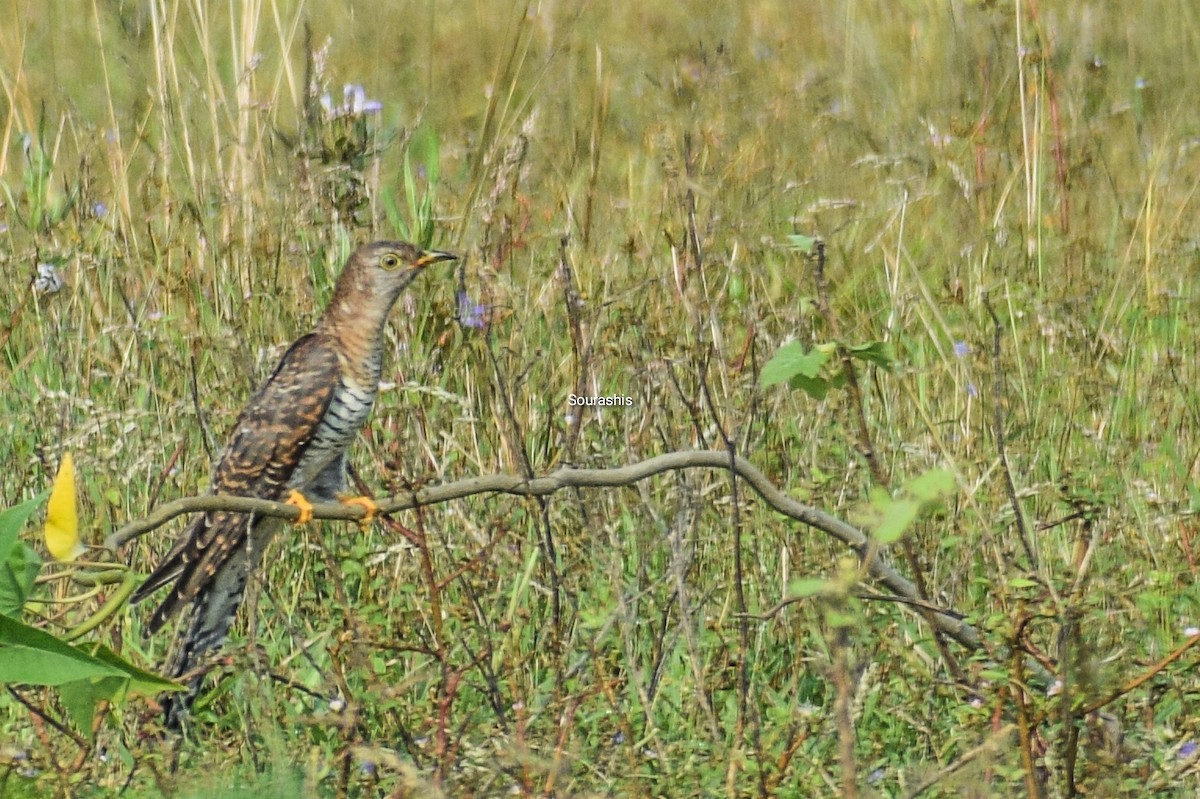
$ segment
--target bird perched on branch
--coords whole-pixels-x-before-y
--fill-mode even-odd
[[[290,502],[301,508],[300,525],[311,519],[311,501],[339,500],[363,505],[372,516],[376,507],[366,498],[345,498],[347,450],[373,407],[381,374],[383,334],[387,316],[401,293],[430,264],[457,259],[449,253],[423,250],[405,242],[383,241],[363,246],[352,254],[339,278],[329,305],[314,330],[291,345],[270,377],[251,398],[237,420],[213,471],[210,492]],[[186,679],[187,692],[166,698],[166,726],[178,731],[200,686],[204,656],[223,645],[251,573],[259,564],[270,539],[284,523],[279,519],[225,511],[210,511],[194,519],[132,598],[136,603],[168,583],[172,587],[147,624],[147,636],[156,633],[179,609],[191,605],[190,623],[169,664],[170,677]]]

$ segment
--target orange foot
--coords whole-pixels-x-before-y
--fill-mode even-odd
[[[294,522],[295,525],[306,525],[313,519],[313,505],[309,502],[305,496],[298,491],[292,490],[285,502],[298,507],[300,511],[299,517]]]
[[[378,506],[371,498],[364,496],[358,496],[356,497],[342,497],[338,499],[342,504],[359,506],[363,508],[365,512],[363,517],[357,521],[361,529],[367,527],[379,512]]]

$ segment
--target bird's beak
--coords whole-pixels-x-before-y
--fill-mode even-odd
[[[446,261],[458,260],[458,256],[447,252],[434,250],[423,251],[413,264],[413,269],[421,269],[431,264]]]

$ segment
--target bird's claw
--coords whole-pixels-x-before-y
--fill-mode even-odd
[[[300,526],[308,524],[313,519],[313,505],[309,502],[305,496],[298,491],[292,490],[284,503],[294,505],[299,508],[300,513],[294,524]]]
[[[373,500],[365,496],[358,496],[356,497],[345,497],[340,500],[342,504],[358,506],[364,508],[364,516],[358,520],[359,526],[365,528],[370,524],[379,512],[379,507]]]

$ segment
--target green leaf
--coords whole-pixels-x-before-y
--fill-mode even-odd
[[[33,586],[33,582],[41,568],[41,559],[33,549],[19,540],[19,535],[29,517],[44,503],[50,492],[46,491],[34,498],[6,510],[0,514],[0,614],[15,616],[19,614]]]
[[[37,629],[5,616],[0,616],[0,683],[22,683],[32,685],[56,686],[76,681],[97,678],[122,677],[126,684],[126,690],[147,694],[183,689],[175,683],[132,665],[108,648],[96,643],[80,646],[73,646],[42,630]]]
[[[946,469],[933,469],[922,474],[907,483],[904,488],[915,498],[925,503],[937,502],[954,493],[955,488],[955,481],[952,472]]]
[[[150,696],[165,692],[177,692],[186,690],[184,687],[153,672],[142,669],[130,663],[107,646],[97,643],[92,643],[78,646],[97,659],[119,669],[126,679],[126,683],[122,690],[132,694]],[[119,698],[115,693],[109,699]]]
[[[901,538],[919,514],[922,506],[921,502],[909,499],[888,500],[887,504],[881,508],[881,518],[872,531],[875,539],[881,543],[888,544],[893,543]]]
[[[819,374],[821,368],[829,359],[828,349],[818,347],[806,352],[800,342],[794,341],[780,347],[773,357],[764,365],[760,381],[763,388],[790,380],[798,376],[816,378]]]
[[[851,356],[866,361],[886,370],[890,371],[895,362],[890,344],[880,341],[875,341],[864,344],[849,346],[847,349]]]
[[[815,237],[798,234],[791,234],[786,237],[788,246],[807,255],[812,255],[814,251],[816,241]]]
[[[91,742],[93,736],[93,724],[96,708],[99,702],[108,698],[112,694],[117,692],[126,681],[122,678],[113,676],[103,678],[75,681],[58,686],[59,697],[67,714],[73,721],[82,734]]]
[[[815,596],[827,590],[830,585],[830,581],[822,578],[803,578],[790,581],[788,585],[788,594],[792,597],[806,597]]]
[[[33,685],[58,686],[69,682],[97,677],[120,676],[120,670],[47,633],[5,616],[0,616],[0,683],[21,683]]]
[[[833,385],[832,381],[822,378],[810,378],[803,375],[797,375],[789,380],[789,385],[795,389],[801,390],[818,400],[824,399]]]
[[[869,505],[860,509],[856,515],[860,524],[871,530],[874,538],[882,544],[890,544],[900,539],[919,515],[931,505],[938,503],[946,496],[954,492],[955,484],[953,474],[944,469],[935,469],[924,473],[905,484],[897,497],[893,497],[886,491],[880,488],[871,489]]]
[[[6,559],[12,551],[26,520],[43,504],[49,495],[48,490],[33,498],[0,513],[0,560]]]
[[[29,598],[42,565],[42,559],[34,549],[24,542],[19,542],[7,559],[0,564],[0,614],[14,617],[18,617]]]
[[[48,633],[0,615],[0,683],[18,683],[56,687],[67,713],[84,735],[91,739],[96,707],[101,700],[119,704],[131,693],[150,695],[164,692],[185,690],[182,686],[132,665],[107,647],[97,643],[74,647]]]

